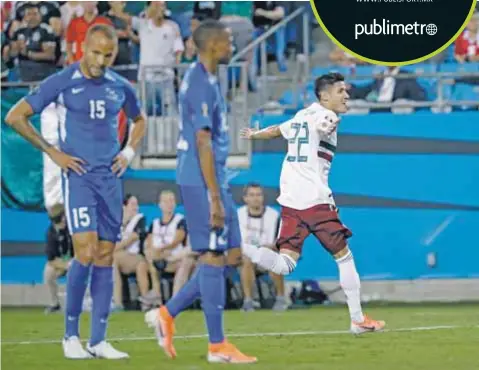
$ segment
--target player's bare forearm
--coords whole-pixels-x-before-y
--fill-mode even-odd
[[[245,137],[246,139],[255,140],[268,140],[283,136],[282,135],[278,125],[274,125],[268,127],[261,130],[249,129],[243,130],[241,133],[242,137]]]
[[[66,64],[70,64],[74,63],[73,45],[72,43],[67,43],[66,50],[67,55],[66,60]]]
[[[168,250],[176,248],[179,245],[184,241],[185,237],[185,232],[182,230],[177,230],[175,237],[175,238],[172,242],[172,243],[165,245],[167,246],[162,247],[162,250]]]
[[[5,120],[6,124],[10,126],[35,147],[44,152],[48,153],[53,148],[40,134],[30,122],[28,118],[33,114],[31,106],[22,98],[7,114]]]
[[[146,132],[146,123],[145,119],[143,115],[141,115],[135,119],[134,122],[133,130],[132,130],[128,144],[130,146],[136,151]]]
[[[197,134],[196,141],[197,139],[198,152],[201,170],[206,183],[208,189],[212,197],[220,197],[220,193],[218,184],[216,178],[214,158],[212,147],[211,136],[211,132],[204,130],[199,130]]]
[[[125,249],[133,243],[138,240],[139,240],[139,236],[137,233],[133,233],[126,239],[121,241],[116,244],[116,250],[121,250]]]

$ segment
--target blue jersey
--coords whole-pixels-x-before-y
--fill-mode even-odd
[[[229,140],[228,127],[226,121],[226,105],[222,96],[217,78],[209,73],[201,63],[197,62],[192,64],[185,74],[181,86],[179,96],[179,110],[180,114],[179,127],[179,136],[177,146],[177,181],[178,185],[197,186],[206,186],[200,166],[196,137],[198,130],[206,129],[211,131],[212,137],[212,146],[215,164],[215,170],[218,183],[222,188],[227,187],[226,172],[226,161],[229,151]]]
[[[121,76],[108,69],[102,77],[95,79],[88,79],[81,72],[78,62],[44,80],[36,90],[25,98],[35,113],[39,113],[52,102],[56,102],[59,121],[60,150],[68,154],[82,159],[87,163],[83,167],[88,171],[105,170],[110,168],[113,160],[120,150],[117,128],[119,111],[123,108],[127,116],[132,119],[140,116],[140,106],[134,90],[131,84]]]

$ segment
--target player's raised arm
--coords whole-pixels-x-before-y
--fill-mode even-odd
[[[31,123],[28,118],[34,114],[38,114],[49,104],[55,100],[58,95],[59,89],[59,83],[60,78],[58,75],[54,75],[43,82],[38,89],[28,96],[20,100],[15,106],[11,108],[6,117],[5,122],[35,147],[49,155],[54,162],[64,170],[72,170],[80,175],[86,172],[81,165],[83,162],[81,159],[70,156],[60,151],[46,141]]]

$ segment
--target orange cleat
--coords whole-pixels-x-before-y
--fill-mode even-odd
[[[385,325],[385,321],[380,321],[374,320],[365,315],[364,316],[364,320],[360,323],[352,321],[351,323],[350,332],[354,334],[362,334],[368,332],[374,332],[381,331],[384,329]]]
[[[239,351],[234,345],[226,341],[218,344],[209,344],[208,353],[208,362],[213,363],[222,363],[243,364],[256,363],[258,358],[254,357],[248,356]]]
[[[159,346],[163,349],[167,356],[173,359],[176,358],[176,351],[173,345],[173,337],[175,332],[174,319],[169,313],[165,306],[162,306],[161,308],[148,311],[145,315],[145,321],[149,327],[153,328],[157,337]]]

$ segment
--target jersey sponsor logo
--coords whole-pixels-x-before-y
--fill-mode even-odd
[[[80,88],[72,88],[72,91],[71,89],[72,94],[76,94],[80,93],[85,89],[82,87]]]
[[[208,117],[208,107],[207,103],[202,103],[202,113],[204,117]]]
[[[106,89],[105,87],[106,97],[108,99],[114,101],[121,101],[122,99],[122,97],[116,91],[112,89],[107,87]]]

